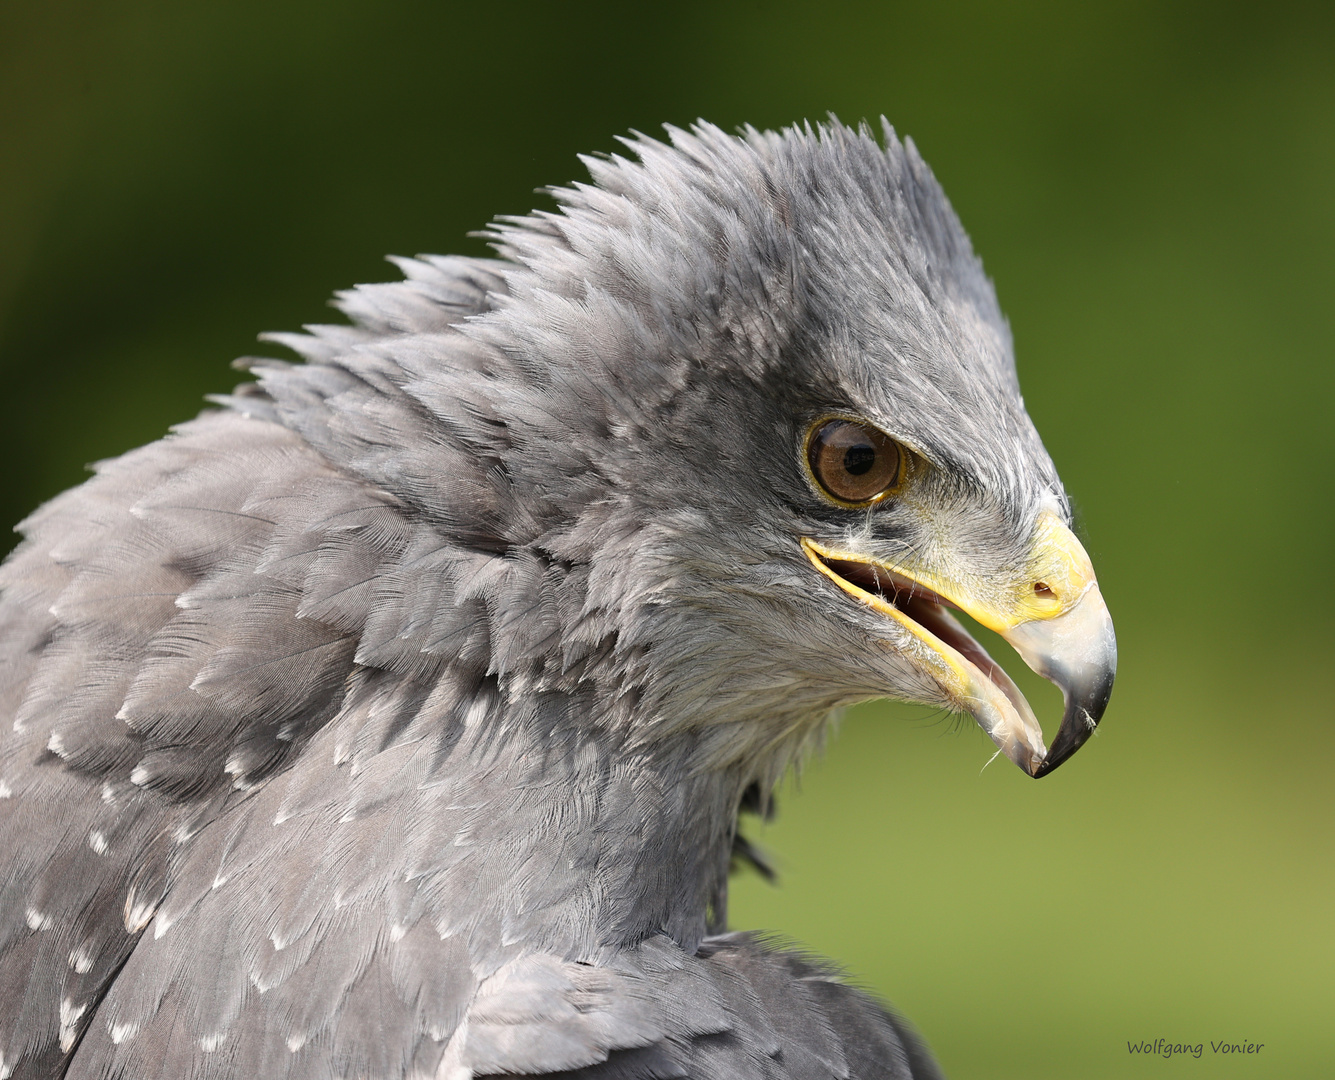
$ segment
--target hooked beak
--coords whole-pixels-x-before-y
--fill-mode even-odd
[[[921,567],[895,564],[802,538],[802,548],[816,568],[849,595],[910,631],[909,654],[943,689],[958,708],[971,714],[1007,757],[1032,777],[1046,776],[1076,752],[1095,730],[1111,695],[1116,668],[1116,642],[1112,624],[1089,559],[1078,539],[1053,513],[1043,513],[1036,526],[1023,583],[999,594],[952,580]],[[1042,731],[1028,703],[1010,678],[950,613],[949,608],[961,610],[1008,641],[1032,669],[1062,689],[1065,705],[1063,719],[1050,750],[1044,746]]]

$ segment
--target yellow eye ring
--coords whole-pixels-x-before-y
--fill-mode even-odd
[[[905,479],[909,459],[908,451],[876,427],[862,420],[839,416],[826,416],[812,424],[804,441],[802,461],[815,487],[830,500],[845,508],[862,508],[879,503],[897,492]]]

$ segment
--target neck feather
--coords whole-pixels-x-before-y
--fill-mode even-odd
[[[466,691],[419,698],[410,721],[374,692],[356,695],[324,736],[342,746],[351,799],[366,806],[384,798],[402,832],[397,839],[409,868],[401,901],[445,935],[464,934],[480,953],[539,947],[575,959],[596,959],[663,932],[689,950],[722,923],[738,803],[751,778],[738,767],[701,768],[697,734],[681,731],[647,743],[593,722],[579,695],[547,691],[509,698],[492,679],[481,679]]]

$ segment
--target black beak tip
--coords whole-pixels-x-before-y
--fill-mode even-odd
[[[1076,753],[1092,732],[1093,728],[1083,723],[1068,727],[1064,721],[1054,742],[1045,758],[1033,775],[1036,780],[1048,775]]]
[[[1114,676],[1111,671],[1091,687],[1085,688],[1083,692],[1069,694],[1065,710],[1057,735],[1044,760],[1032,775],[1036,779],[1047,776],[1076,753],[1094,732],[1105,711],[1111,696]]]

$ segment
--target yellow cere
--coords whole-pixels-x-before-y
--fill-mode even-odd
[[[910,568],[889,561],[872,559],[865,555],[825,548],[803,539],[810,557],[812,550],[833,559],[877,565],[902,577],[922,585],[948,600],[988,629],[1003,635],[1016,626],[1027,622],[1053,619],[1070,611],[1096,581],[1091,561],[1077,538],[1055,514],[1046,510],[1036,522],[1029,564],[1020,582],[1013,589],[1010,603],[1002,609],[964,591],[959,583],[919,567]],[[848,589],[838,576],[822,565],[822,571]],[[896,612],[894,616],[907,625],[907,621]]]

